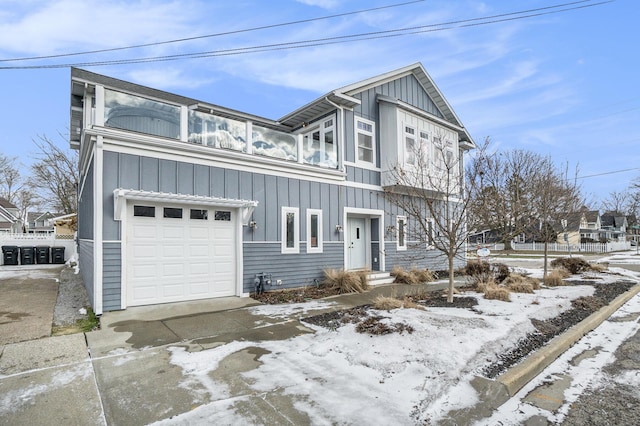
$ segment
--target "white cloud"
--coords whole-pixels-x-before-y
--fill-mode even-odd
[[[340,4],[340,0],[296,0],[297,2],[310,6],[315,6],[320,7],[326,9],[332,9],[336,7]]]

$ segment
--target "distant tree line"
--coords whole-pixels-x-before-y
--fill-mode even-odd
[[[36,151],[34,155],[35,161],[28,169],[28,174],[22,170],[22,163],[18,157],[10,157],[0,151],[0,197],[4,198],[16,206],[22,219],[26,219],[27,212],[37,210],[45,210],[62,214],[75,213],[77,209],[77,193],[79,177],[77,152],[66,147],[66,139],[60,134],[62,144],[58,144],[46,136],[39,136],[33,140]]]

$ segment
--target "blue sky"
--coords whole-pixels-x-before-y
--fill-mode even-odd
[[[191,1],[138,0],[124,1],[66,0],[54,1],[0,0],[0,59],[56,55],[152,43],[241,30],[303,20],[309,22],[174,43],[84,55],[24,61],[1,61],[0,67],[56,65],[150,57],[291,42],[416,27],[472,19],[477,24],[499,19],[486,17],[536,9],[535,14],[581,7],[563,12],[463,27],[458,24],[430,27],[439,31],[293,49],[172,61],[106,66],[80,66],[89,70],[269,118],[276,119],[335,88],[421,61],[477,143],[489,135],[494,149],[523,149],[551,156],[558,165],[566,163],[578,172],[586,196],[596,206],[613,191],[623,191],[640,173],[640,89],[639,29],[640,3],[635,0],[598,1],[528,0],[515,1],[429,0],[400,5],[409,0],[277,0]],[[43,134],[59,142],[68,131],[70,71],[64,68],[0,69],[0,153],[18,157],[25,166],[32,162],[35,149],[32,140]],[[397,6],[355,14],[345,13],[393,5]],[[313,18],[342,14],[336,18],[317,20]],[[521,18],[525,13],[501,18]]]

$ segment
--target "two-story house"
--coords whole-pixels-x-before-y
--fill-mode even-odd
[[[277,120],[273,120],[74,68],[71,72],[71,146],[79,151],[81,180],[79,191],[78,236],[80,266],[95,313],[135,306],[228,296],[246,296],[254,290],[257,275],[271,274],[273,289],[308,285],[322,279],[325,268],[383,272],[399,265],[441,270],[448,268],[441,254],[429,247],[419,247],[425,255],[409,257],[403,226],[411,219],[385,198],[383,177],[393,166],[411,161],[411,151],[417,143],[427,148],[440,141],[456,159],[474,147],[473,140],[422,65],[415,64],[334,90]]]
[[[624,214],[617,212],[606,212],[601,217],[601,239],[604,241],[626,241],[626,235],[628,223],[627,222],[627,218]]]
[[[19,212],[17,207],[6,199],[0,197],[0,232],[7,233],[22,233],[22,222],[19,218]]]

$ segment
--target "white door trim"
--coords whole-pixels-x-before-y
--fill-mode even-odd
[[[379,263],[380,271],[385,271],[384,232],[384,220],[385,214],[384,210],[374,209],[368,209],[349,207],[345,207],[343,213],[343,222],[345,229],[344,228],[343,245],[344,254],[343,265],[346,270],[348,267],[348,261],[347,257],[348,249],[348,239],[346,234],[347,230],[347,219],[349,216],[362,217],[366,218],[367,227],[365,225],[365,230],[367,237],[367,266],[371,265],[371,244],[370,219],[374,218],[378,218],[378,227],[380,254],[380,261]]]

